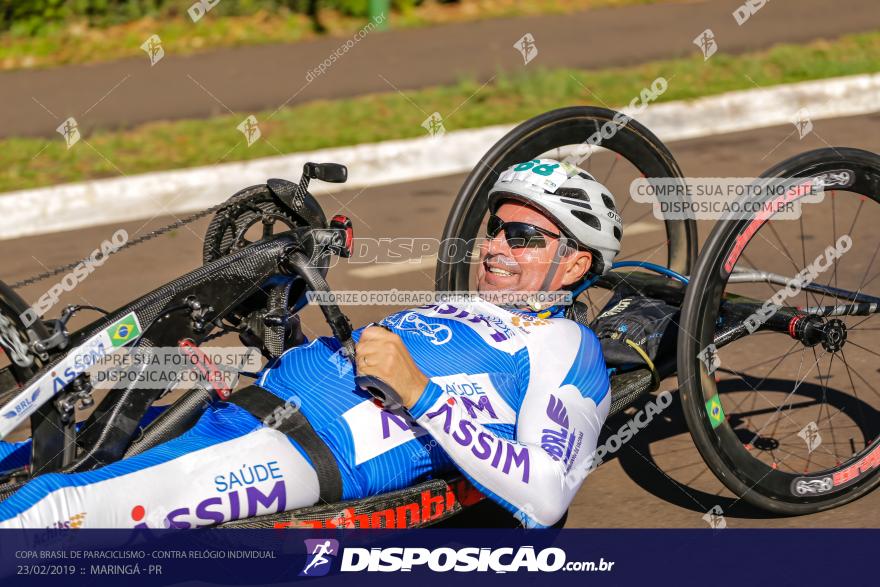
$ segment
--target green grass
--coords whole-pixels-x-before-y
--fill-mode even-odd
[[[441,113],[447,131],[520,121],[550,109],[578,104],[625,105],[659,75],[668,79],[668,88],[658,101],[689,99],[734,90],[877,71],[880,60],[880,32],[847,36],[834,41],[819,41],[803,46],[782,45],[763,52],[732,57],[719,53],[705,63],[700,55],[687,59],[660,61],[634,67],[592,71],[562,69],[528,70],[521,75],[499,76],[485,86],[467,79],[454,85],[409,92],[404,96],[394,92],[334,101],[317,101],[277,111],[255,112],[263,137],[249,148],[236,127],[250,112],[209,119],[152,123],[124,132],[96,132],[68,150],[59,136],[53,139],[15,138],[0,141],[0,192],[88,179],[204,165],[324,148],[426,135],[421,123],[434,111]]]
[[[220,16],[210,13],[194,24],[181,8],[179,14],[153,18],[142,18],[131,22],[105,27],[91,27],[82,21],[47,24],[34,35],[12,31],[0,33],[0,70],[46,67],[79,63],[91,63],[131,57],[146,57],[139,47],[150,35],[157,34],[160,38],[167,55],[189,54],[224,47],[293,42],[320,37],[307,16],[285,10],[259,12],[242,16]],[[532,0],[526,3],[519,0],[462,0],[454,4],[441,4],[429,1],[414,9],[390,15],[391,29],[408,28],[504,17],[567,13],[591,8],[665,2],[678,2],[687,0]],[[319,14],[327,36],[348,37],[366,25],[367,19],[347,16],[335,11],[325,9]]]

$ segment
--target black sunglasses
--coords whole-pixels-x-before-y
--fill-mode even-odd
[[[561,235],[549,231],[531,224],[520,222],[506,222],[495,215],[491,215],[488,220],[487,227],[487,237],[493,240],[503,228],[507,243],[512,249],[523,248],[542,248],[546,247],[546,241],[544,236],[560,239]]]

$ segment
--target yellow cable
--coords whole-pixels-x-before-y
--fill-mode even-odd
[[[654,383],[654,389],[659,387],[660,380],[659,375],[653,363],[647,353],[636,343],[630,339],[626,339],[625,342],[641,356],[648,366],[652,374],[652,379]]]

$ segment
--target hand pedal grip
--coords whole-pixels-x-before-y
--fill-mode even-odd
[[[377,377],[369,375],[360,375],[355,377],[355,381],[358,386],[366,391],[375,398],[381,401],[385,406],[390,408],[403,406],[402,398],[399,395],[390,385],[383,380]]]

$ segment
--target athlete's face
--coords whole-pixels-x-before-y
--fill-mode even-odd
[[[532,292],[541,290],[548,272],[553,270],[553,260],[560,245],[559,239],[544,236],[545,247],[526,247],[512,248],[505,238],[505,234],[502,229],[494,238],[485,240],[480,249],[480,263],[477,274],[477,291],[511,291]],[[566,255],[560,258],[554,274],[546,290],[555,291],[580,279],[589,268],[592,260],[591,253],[568,248]],[[558,227],[539,211],[523,204],[511,201],[503,203],[495,214],[504,222],[521,222],[533,225],[559,235]]]

